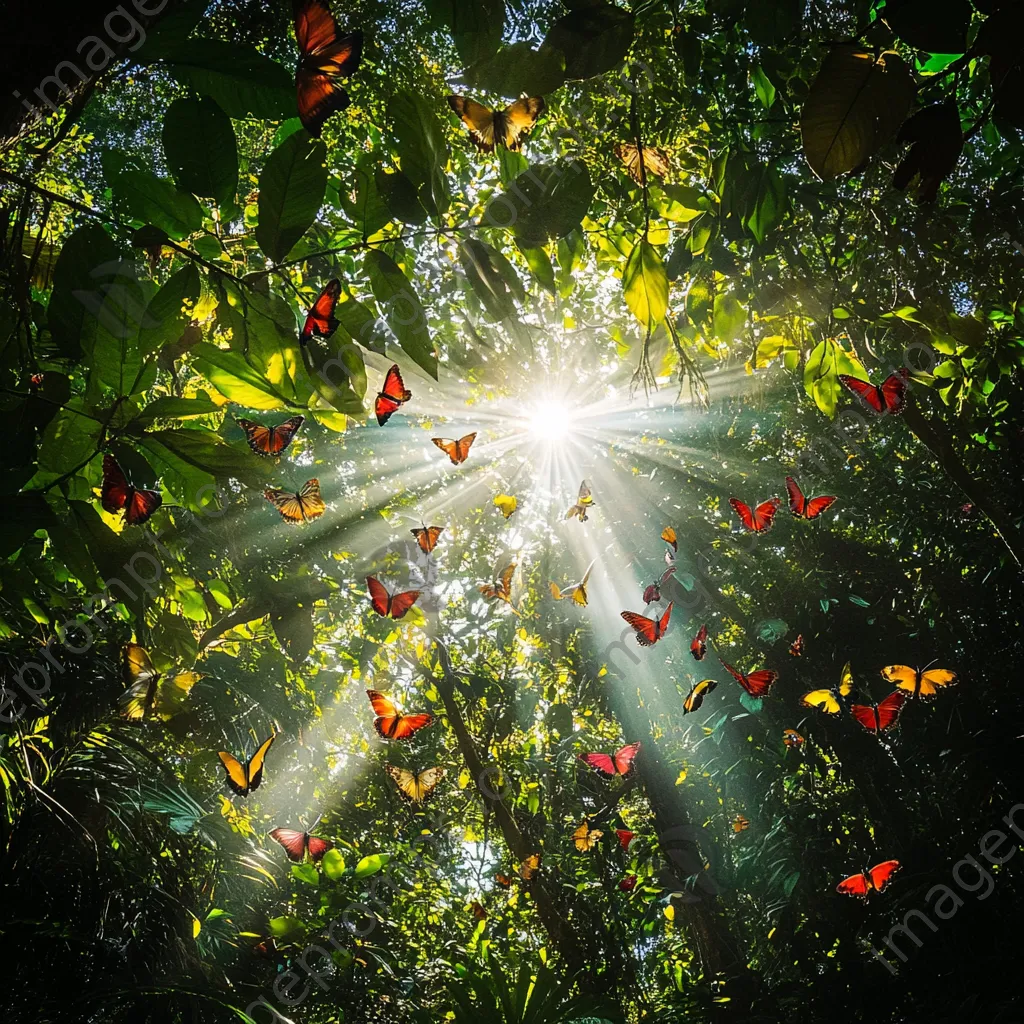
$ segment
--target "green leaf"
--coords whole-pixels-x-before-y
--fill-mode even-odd
[[[633,249],[627,261],[622,279],[625,300],[630,309],[644,327],[651,329],[664,319],[668,303],[668,281],[663,262],[656,248],[643,238]]]
[[[651,184],[650,189],[650,197],[652,208],[659,216],[674,222],[688,222],[700,216],[704,208],[701,202],[705,198],[702,190],[694,186],[665,184],[661,186]]]
[[[120,273],[105,288],[105,297],[95,317],[85,320],[82,327],[81,342],[89,377],[91,393],[98,394],[97,388],[103,386],[111,388],[120,396],[126,396],[136,392],[141,384],[142,354],[138,343],[142,327],[146,322],[159,323],[155,319],[147,322],[145,294],[139,282],[131,273]]]
[[[774,166],[769,165],[762,168],[757,177],[756,191],[753,197],[752,210],[745,221],[745,226],[759,243],[764,242],[769,233],[782,221],[787,209],[787,201],[785,181]]]
[[[82,398],[74,397],[57,414],[47,426],[39,449],[38,460],[40,467],[58,474],[67,473],[97,449],[102,426],[95,413]]]
[[[472,288],[492,319],[499,320],[515,318],[517,311],[507,283],[496,267],[498,253],[489,246],[477,239],[467,238],[459,243],[460,261]]]
[[[861,607],[866,608],[870,607],[870,602],[856,595],[850,594],[848,597],[849,601]]]
[[[184,419],[215,414],[222,408],[210,400],[205,394],[191,398],[179,398],[171,396],[162,396],[149,403],[136,420],[137,424],[143,427],[150,426],[156,419]]]
[[[426,0],[426,6],[432,22],[437,27],[445,26],[451,31],[457,51],[465,66],[488,58],[495,52],[502,39],[505,17],[505,5],[503,0]]]
[[[271,623],[278,641],[291,661],[296,665],[301,664],[307,657],[313,648],[314,642],[314,629],[310,606],[294,605],[289,607],[278,607],[271,612]]]
[[[756,65],[751,72],[751,79],[754,85],[756,94],[759,100],[766,110],[771,108],[776,98],[776,91],[774,86],[768,78],[763,69],[760,65]]]
[[[139,352],[143,358],[152,354],[178,339],[191,321],[191,317],[182,315],[182,306],[187,303],[192,306],[199,300],[201,293],[201,280],[196,264],[189,262],[167,280],[150,301],[146,307],[138,339]]]
[[[381,336],[384,332],[378,317],[370,308],[348,295],[346,301],[337,303],[335,315],[340,327],[350,338],[369,350],[384,355],[385,346]]]
[[[168,165],[176,181],[181,188],[196,195],[216,199],[221,206],[234,200],[238,178],[238,158],[236,140],[231,120],[212,98],[179,98],[172,103],[165,116],[163,131],[163,144]]]
[[[275,939],[283,943],[298,942],[304,938],[307,930],[305,924],[297,917],[289,915],[270,919],[268,923],[271,934]]]
[[[546,250],[542,247],[533,247],[517,245],[527,263],[531,273],[540,286],[553,295],[559,294],[556,287],[554,270]]]
[[[361,859],[356,866],[354,873],[355,878],[365,878],[377,873],[383,869],[391,858],[391,854],[373,854]]]
[[[738,340],[746,326],[746,311],[735,295],[720,290],[715,294],[713,309],[713,325],[714,337],[729,344]]]
[[[972,8],[968,0],[888,0],[881,12],[882,18],[895,34],[909,46],[933,54],[963,54],[967,47],[967,37],[972,18]]]
[[[269,477],[270,468],[246,447],[226,444],[215,432],[202,428],[155,430],[146,433],[140,444],[151,452],[155,443],[173,453],[177,458],[218,479],[234,478],[255,485],[261,484]]]
[[[554,91],[563,83],[565,76],[565,57],[559,50],[549,48],[536,51],[527,41],[520,41],[504,47],[491,57],[467,67],[463,76],[468,86],[511,99],[517,98],[523,94],[534,95],[544,95]]]
[[[375,180],[377,191],[393,218],[407,224],[422,225],[427,221],[427,213],[417,195],[416,188],[408,177],[401,171],[387,171],[383,166],[378,166],[375,171]]]
[[[599,75],[615,67],[624,59],[632,44],[634,32],[634,15],[625,10],[599,1],[581,4],[554,23],[544,41],[541,52],[550,49],[560,51],[565,58],[565,79],[585,79]]]
[[[259,222],[255,232],[256,240],[263,252],[273,261],[279,262],[284,259],[313,223],[323,202],[327,184],[326,149],[322,142],[313,138],[304,130],[290,136],[272,152],[261,175],[258,206]]]
[[[342,206],[346,214],[362,235],[364,239],[375,234],[392,219],[390,209],[380,194],[377,185],[377,168],[375,159],[370,153],[363,153],[358,157],[354,170],[346,178],[346,187],[339,191]]]
[[[426,372],[437,380],[437,359],[427,322],[426,314],[409,281],[395,262],[381,250],[371,250],[365,257],[365,265],[373,292],[383,312],[384,317],[403,350]]]
[[[333,848],[325,853],[321,861],[321,866],[325,875],[332,881],[337,881],[341,879],[345,873],[346,867],[344,859],[341,853],[337,849]]]
[[[241,354],[234,351],[221,349],[209,343],[202,342],[195,346],[192,351],[194,367],[226,398],[239,404],[254,409],[264,410],[281,408],[287,405],[287,401],[277,390],[249,365]]]
[[[194,196],[177,188],[174,184],[147,171],[129,169],[121,172],[111,183],[115,196],[121,199],[134,218],[162,229],[172,239],[181,240],[201,229],[203,214],[202,209]]]
[[[400,90],[388,100],[387,113],[392,126],[396,148],[401,164],[401,169],[417,188],[420,201],[433,217],[447,212],[451,201],[449,187],[444,171],[450,157],[445,133],[434,109],[419,93],[408,90]]]

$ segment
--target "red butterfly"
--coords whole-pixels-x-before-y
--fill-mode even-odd
[[[651,584],[644,590],[643,597],[645,604],[650,604],[661,600],[661,587],[664,586],[676,571],[676,565],[670,565],[663,573],[660,578]]]
[[[794,478],[787,476],[786,481],[790,507],[793,516],[809,520],[815,519],[837,500],[835,496],[820,496],[807,500]]]
[[[318,138],[325,122],[331,115],[346,108],[350,101],[339,80],[352,74],[360,62],[363,34],[359,32],[339,36],[337,23],[325,5],[319,0],[294,0],[295,31],[300,53],[296,74],[297,101],[300,119],[308,132]]]
[[[372,708],[375,714],[374,727],[381,737],[387,739],[408,739],[420,729],[430,726],[434,720],[434,716],[428,713],[404,714],[399,712],[395,704],[387,697],[379,691],[368,689],[366,693],[370,700]]]
[[[132,485],[114,457],[106,454],[103,461],[103,478],[101,488],[101,502],[103,509],[110,513],[124,511],[127,525],[142,525],[162,505],[162,498],[160,492],[155,490],[138,489]]]
[[[752,697],[761,697],[767,694],[778,677],[776,672],[769,670],[760,670],[744,675],[723,660],[719,659],[723,666]]]
[[[857,896],[866,899],[871,891],[882,892],[893,876],[900,869],[900,862],[896,860],[887,860],[861,873],[846,878],[836,887],[838,892]]]
[[[897,722],[905,702],[906,696],[903,691],[897,690],[876,705],[865,705],[853,704],[850,709],[853,716],[864,728],[873,733],[883,732],[894,726]]]
[[[799,634],[789,647],[789,654],[795,657],[799,657],[803,655],[804,645],[804,639],[801,633]]]
[[[284,828],[276,828],[269,833],[270,837],[282,845],[291,861],[302,862],[307,851],[314,863],[318,862],[333,845],[330,841],[311,835],[307,832]]]
[[[597,753],[582,754],[578,755],[578,759],[609,776],[625,775],[631,770],[633,762],[642,745],[639,741],[622,747],[613,754]]]
[[[651,619],[630,611],[621,611],[621,616],[636,632],[636,642],[642,646],[651,646],[666,634],[673,606],[671,601],[660,620]]]
[[[618,884],[619,891],[628,892],[634,889],[637,882],[637,875],[630,875],[621,879]]]
[[[906,368],[902,368],[888,376],[880,386],[853,376],[839,373],[838,379],[843,385],[872,409],[877,414],[899,415],[905,408],[907,393],[907,383],[910,373]]]
[[[273,427],[268,427],[243,418],[237,419],[237,423],[244,431],[248,445],[254,453],[263,456],[280,456],[289,445],[304,422],[304,417],[300,415],[290,418]]]
[[[397,365],[393,365],[387,373],[382,390],[377,396],[375,403],[375,413],[379,425],[383,426],[397,409],[412,397],[412,393],[404,387],[404,383]]]
[[[615,832],[618,839],[623,850],[627,850],[635,835],[633,831],[621,829],[616,829]]]
[[[300,336],[300,343],[306,345],[313,336],[328,338],[336,331],[339,321],[333,316],[341,291],[341,282],[337,279],[333,279],[328,282],[308,312]]]
[[[702,661],[706,654],[707,644],[708,630],[706,625],[702,624],[690,644],[690,651],[693,658],[698,661]]]
[[[374,577],[370,576],[366,580],[373,609],[380,615],[385,617],[389,616],[395,619],[401,619],[415,603],[421,592],[415,590],[392,594]]]
[[[781,504],[781,500],[777,498],[770,499],[752,508],[737,498],[733,497],[728,501],[746,528],[754,532],[765,532],[771,528],[777,510]]]

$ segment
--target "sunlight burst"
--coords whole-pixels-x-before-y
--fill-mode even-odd
[[[545,400],[533,406],[527,417],[529,432],[539,440],[556,441],[564,438],[570,433],[570,419],[567,411],[561,402],[550,400]]]

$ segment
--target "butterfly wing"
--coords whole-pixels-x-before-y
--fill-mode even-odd
[[[412,791],[408,797],[415,802],[423,802],[437,786],[446,772],[440,765],[425,769],[413,778]]]
[[[471,98],[460,95],[448,95],[447,100],[450,107],[468,128],[471,141],[481,152],[492,153],[495,146],[495,121],[494,112]]]
[[[391,738],[400,716],[397,707],[389,698],[379,691],[368,689],[366,692],[375,715],[374,727],[380,736],[384,738]]]
[[[635,743],[626,745],[615,752],[614,757],[614,769],[616,774],[621,775],[626,775],[632,768],[633,762],[641,747],[641,741]]]
[[[118,700],[118,706],[123,717],[130,721],[142,721],[153,707],[160,675],[155,669],[147,651],[138,644],[130,643],[124,646],[122,653],[123,679],[127,688]]]
[[[931,669],[922,672],[919,690],[919,696],[925,698],[933,697],[939,690],[948,686],[955,685],[957,677],[955,672],[947,669]]]
[[[148,520],[151,516],[162,504],[162,496],[157,490],[133,489],[125,513],[125,520],[128,525],[140,525]]]
[[[226,773],[226,781],[232,791],[241,796],[247,796],[250,790],[246,768],[232,755],[221,750],[218,754]]]
[[[825,511],[837,500],[836,496],[828,495],[823,495],[811,499],[807,504],[805,519],[814,520]]]
[[[515,496],[503,494],[499,494],[492,499],[494,504],[501,512],[507,521],[516,510],[518,503]]]
[[[840,705],[831,689],[818,689],[804,694],[801,699],[801,703],[805,706],[818,709],[828,714],[834,715],[840,712]]]
[[[747,819],[741,814],[737,814],[732,822],[732,830],[737,834],[748,829],[750,824],[748,819]]]
[[[495,127],[499,128],[497,141],[510,151],[518,151],[521,147],[524,138],[534,125],[546,106],[542,96],[520,98],[505,108],[501,115],[499,127],[495,118]]]
[[[698,631],[691,642],[690,651],[693,658],[698,661],[703,660],[706,654],[708,631],[706,624],[702,624]]]
[[[579,489],[577,501],[579,505],[586,506],[594,504],[591,490],[585,480],[582,481]]]
[[[804,645],[804,640],[802,634],[799,634],[789,647],[789,652],[791,656],[800,657],[803,655]]]
[[[539,869],[541,858],[541,853],[535,853],[524,859],[517,869],[517,872],[524,881],[531,881]]]
[[[757,532],[765,532],[771,528],[773,524],[775,515],[782,502],[777,498],[772,498],[758,505],[753,512],[753,529]]]
[[[300,343],[305,345],[313,336],[327,338],[332,335],[338,326],[338,322],[333,316],[341,291],[341,284],[339,279],[333,279],[328,282],[307,314],[300,336]]]
[[[636,632],[637,643],[643,646],[652,646],[658,638],[656,634],[657,625],[654,620],[630,611],[622,611],[621,616]]]
[[[415,603],[421,592],[417,590],[413,590],[394,594],[391,598],[390,605],[390,614],[393,619],[397,620],[402,618],[410,609]]]
[[[459,464],[457,443],[455,440],[443,438],[431,438],[431,441],[448,456],[454,466]]]
[[[849,894],[861,897],[866,897],[871,885],[870,879],[864,873],[860,873],[849,877],[840,882],[836,887],[836,891],[840,893]]]
[[[452,460],[457,464],[464,462],[467,458],[471,447],[478,433],[474,432],[464,436],[455,442],[456,458]]]
[[[674,606],[674,602],[670,602],[658,623],[657,630],[657,638],[659,639],[666,634],[672,612]]]
[[[885,861],[871,868],[867,873],[872,887],[881,893],[888,884],[900,867],[900,862],[894,859]]]
[[[645,604],[650,604],[660,600],[660,589],[658,584],[655,583],[648,586],[643,593],[643,600]]]
[[[563,593],[555,582],[549,582],[549,586],[553,599],[560,600],[570,597],[570,592]]]
[[[282,422],[270,430],[269,451],[259,453],[250,440],[250,447],[259,454],[280,455],[288,448],[304,421],[304,416],[298,415]]]
[[[578,758],[589,766],[609,776],[616,776],[616,766],[612,756],[604,753],[590,753],[578,755]]]
[[[512,884],[512,879],[504,874],[499,873],[494,876],[495,882],[504,889],[510,888]]]
[[[902,413],[905,407],[907,394],[907,384],[910,372],[904,367],[888,376],[879,389],[886,412],[891,415],[898,415]]]
[[[678,551],[678,544],[676,532],[673,527],[667,527],[661,532],[661,537],[674,551]]]
[[[845,374],[839,374],[838,379],[840,383],[877,413],[881,414],[885,408],[885,400],[880,388],[868,381]]]
[[[339,36],[337,24],[327,8],[318,0],[298,0],[294,3],[296,35],[300,51],[300,59],[296,77],[297,99],[300,119],[308,132],[315,137],[319,137],[324,123],[334,113],[347,107],[350,99],[338,80],[351,74],[357,68],[361,55],[362,33]]]
[[[750,695],[754,697],[760,697],[766,695],[779,676],[776,672],[769,670],[758,670],[747,675],[741,683]]]
[[[710,679],[706,679],[700,681],[693,686],[684,702],[684,715],[698,710],[702,705],[704,697],[713,691],[717,686],[717,681]]]
[[[904,665],[891,665],[883,668],[880,673],[886,681],[895,685],[898,689],[906,692],[913,696],[917,696],[919,676],[917,669]]]
[[[105,455],[103,461],[103,476],[101,488],[101,504],[105,511],[112,513],[123,510],[128,505],[133,489],[129,483],[127,478],[115,458],[110,455]]]
[[[273,734],[259,747],[250,760],[247,767],[248,788],[251,793],[261,785],[265,758],[272,744],[276,738],[276,734]]]
[[[311,859],[314,863],[318,863],[329,850],[333,848],[333,843],[327,840],[313,836],[307,836],[307,849]]]
[[[586,852],[595,847],[602,836],[603,832],[599,830],[591,830],[587,821],[584,821],[581,825],[576,828],[572,835],[576,848],[580,852]]]
[[[783,742],[788,747],[799,747],[804,743],[804,739],[795,729],[788,728],[783,731]]]
[[[620,829],[616,829],[615,831],[618,839],[623,850],[627,850],[635,835],[634,831]]]
[[[418,731],[433,724],[434,718],[432,714],[426,713],[417,713],[413,714],[399,714],[393,724],[387,738],[399,740],[408,740]]]
[[[855,720],[864,728],[869,732],[876,733],[879,731],[879,725],[877,713],[875,706],[867,705],[854,704],[850,706],[850,711]]]
[[[430,554],[435,548],[439,538],[445,527],[432,526],[423,528],[414,528],[411,531],[420,547],[426,554]]]
[[[906,695],[902,691],[896,690],[877,705],[877,716],[879,731],[885,731],[895,725],[898,720],[906,699]]]
[[[389,614],[391,598],[387,590],[375,577],[369,576],[366,580],[367,585],[373,610],[379,615],[386,617]]]
[[[785,480],[788,494],[791,513],[798,518],[804,517],[806,509],[806,500],[804,495],[797,482],[791,476],[787,476]]]
[[[384,425],[390,417],[398,408],[412,397],[412,392],[406,389],[397,364],[389,368],[381,391],[377,396],[375,403],[375,414],[379,425]]]
[[[291,523],[300,523],[304,521],[304,506],[298,494],[276,488],[265,488],[264,497],[273,504],[285,521]]]
[[[326,511],[326,504],[322,498],[318,478],[312,478],[305,483],[298,493],[298,499],[304,519],[310,521],[319,517]]]
[[[282,845],[289,859],[296,862],[300,862],[304,859],[307,848],[310,844],[310,837],[303,831],[284,828],[276,828],[269,832],[269,836]]]

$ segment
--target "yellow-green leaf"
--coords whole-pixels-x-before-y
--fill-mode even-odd
[[[644,238],[633,249],[627,261],[623,277],[624,296],[628,306],[643,326],[653,328],[665,317],[668,304],[668,279],[662,260],[656,249]]]

